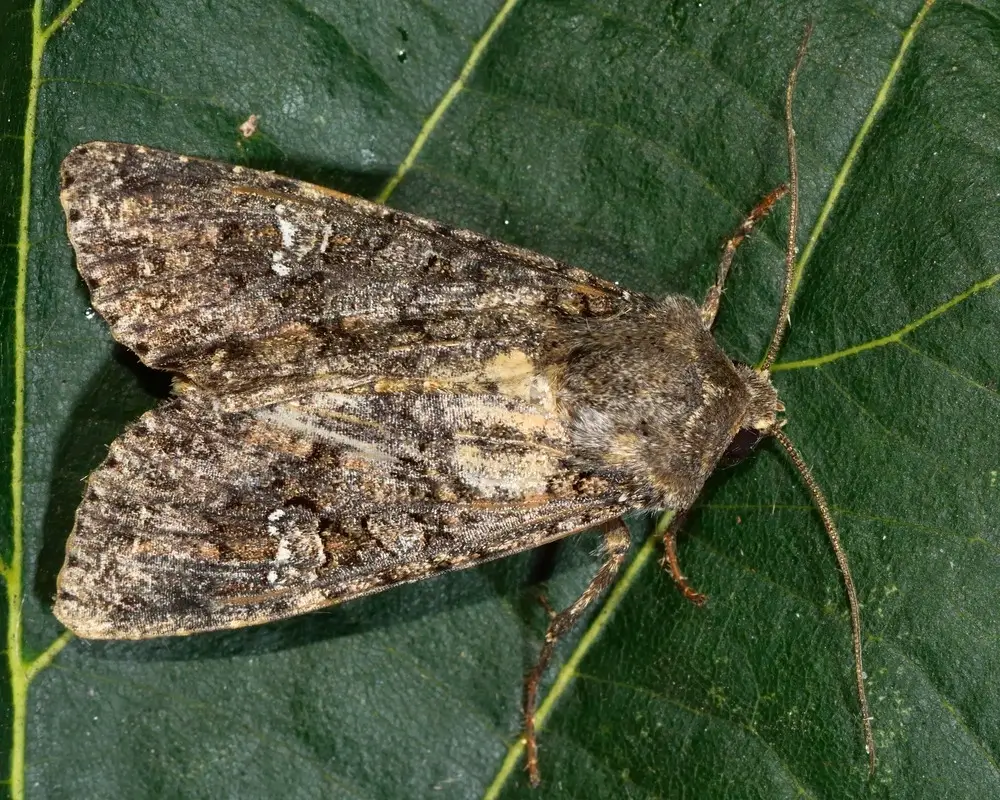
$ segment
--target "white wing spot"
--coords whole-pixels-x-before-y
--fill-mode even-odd
[[[279,565],[286,563],[291,560],[292,553],[289,547],[288,539],[282,538],[279,542],[275,558],[275,563]]]
[[[285,210],[284,206],[280,204],[275,207],[278,225],[282,238],[282,247],[288,250],[292,249],[297,231],[296,226],[282,216]]]
[[[279,276],[284,277],[290,274],[291,268],[283,263],[283,252],[277,251],[272,254],[272,265],[271,269]]]

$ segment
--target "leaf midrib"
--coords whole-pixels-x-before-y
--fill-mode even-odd
[[[43,0],[34,0],[31,13],[31,52],[29,85],[22,143],[22,179],[18,223],[16,284],[14,302],[14,328],[13,343],[14,359],[13,416],[11,438],[11,540],[9,561],[0,561],[0,573],[4,580],[7,604],[6,656],[11,688],[11,749],[8,762],[8,785],[12,800],[22,800],[24,796],[28,688],[34,677],[51,662],[72,636],[67,633],[60,635],[33,659],[25,659],[22,612],[23,605],[24,531],[23,517],[26,369],[26,321],[31,202],[32,168],[36,130],[38,94],[41,84],[41,64],[46,44],[84,1],[72,0],[47,27],[42,24]]]

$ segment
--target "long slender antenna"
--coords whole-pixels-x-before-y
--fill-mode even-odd
[[[857,693],[861,709],[866,750],[869,756],[870,775],[874,773],[876,762],[876,752],[871,723],[871,716],[864,682],[865,676],[862,663],[862,641],[859,605],[856,591],[845,552],[842,547],[837,529],[825,497],[806,464],[791,441],[781,430],[776,428],[770,432],[784,449],[810,491],[825,528],[843,578],[849,605],[852,633],[852,641],[855,663]]]
[[[862,637],[859,605],[856,591],[845,552],[826,498],[805,462],[789,438],[782,432],[779,423],[770,432],[786,452],[811,494],[822,521],[842,575],[849,606],[857,692],[862,714],[862,721],[866,750],[869,756],[869,773],[874,774],[876,763],[876,751],[871,723],[872,719],[865,687],[865,677],[862,660]],[[798,76],[812,31],[811,22],[806,27],[786,88],[785,107],[786,135],[790,177],[789,183],[790,205],[788,234],[785,262],[785,278],[778,318],[772,338],[758,372],[766,373],[776,359],[788,326],[797,251],[797,238],[799,207],[799,181],[796,142],[792,113],[794,93]]]
[[[797,251],[797,238],[799,207],[799,185],[796,140],[792,115],[793,96],[798,76],[812,31],[812,24],[808,23],[804,35],[799,47],[796,60],[789,77],[786,89],[785,110],[786,135],[789,163],[790,179],[789,183],[790,203],[788,236],[785,263],[785,280],[777,323],[769,346],[759,371],[767,371],[776,359],[788,326],[791,301],[791,295]]]

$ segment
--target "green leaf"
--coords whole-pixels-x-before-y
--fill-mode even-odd
[[[998,380],[1000,17],[992,2],[659,2],[354,0],[179,2],[89,0],[66,7],[42,2],[5,13],[0,150],[5,200],[0,205],[0,462],[7,664],[1,699],[10,797],[738,797],[988,797],[1000,795],[1000,641],[993,613],[1000,591]],[[56,575],[84,478],[122,428],[165,393],[165,383],[114,346],[76,274],[58,203],[57,165],[72,145],[92,139],[131,141],[261,167],[374,198],[390,187],[389,204],[554,255],[649,293],[705,294],[721,242],[762,195],[787,178],[781,110],[785,81],[807,18],[816,26],[795,103],[802,179],[801,279],[775,381],[788,408],[788,428],[830,498],[861,595],[869,692],[880,759],[874,779],[867,776],[842,583],[807,492],[787,460],[773,445],[712,479],[680,542],[684,570],[711,601],[703,610],[687,604],[658,567],[647,520],[637,520],[635,559],[597,617],[561,648],[541,734],[542,789],[531,793],[517,759],[521,679],[537,652],[546,619],[534,600],[548,558],[555,570],[546,587],[555,605],[571,603],[596,569],[594,534],[576,536],[550,554],[528,554],[260,629],[142,643],[91,643],[65,638],[49,610]],[[734,358],[755,363],[766,347],[778,305],[786,213],[781,209],[741,250],[721,311],[718,337]],[[260,131],[245,141],[237,127],[255,113]]]

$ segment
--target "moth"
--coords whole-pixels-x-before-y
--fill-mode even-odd
[[[538,780],[534,717],[538,686],[558,640],[615,578],[630,544],[621,517],[637,510],[688,510],[729,445],[741,435],[773,436],[788,453],[813,495],[843,571],[851,612],[857,683],[870,759],[875,759],[862,673],[857,597],[827,502],[783,430],[782,405],[768,375],[787,323],[797,224],[797,173],[790,104],[804,42],[785,95],[792,199],[784,297],[771,347],[758,368],[732,362],[710,333],[736,247],[786,190],[783,186],[768,195],[726,243],[715,283],[701,305],[683,295],[654,299],[541,255],[353,197],[277,175],[128,144],[94,142],[74,148],[63,162],[61,199],[79,270],[113,336],[150,367],[174,373],[173,397],[129,426],[88,479],[59,578],[54,613],[81,637],[128,639],[189,634],[269,622],[508,555],[593,527],[604,530],[604,563],[578,601],[552,618],[538,663],[526,680],[525,724],[528,770]],[[665,564],[687,596],[700,601],[678,568],[673,525],[665,537]]]

